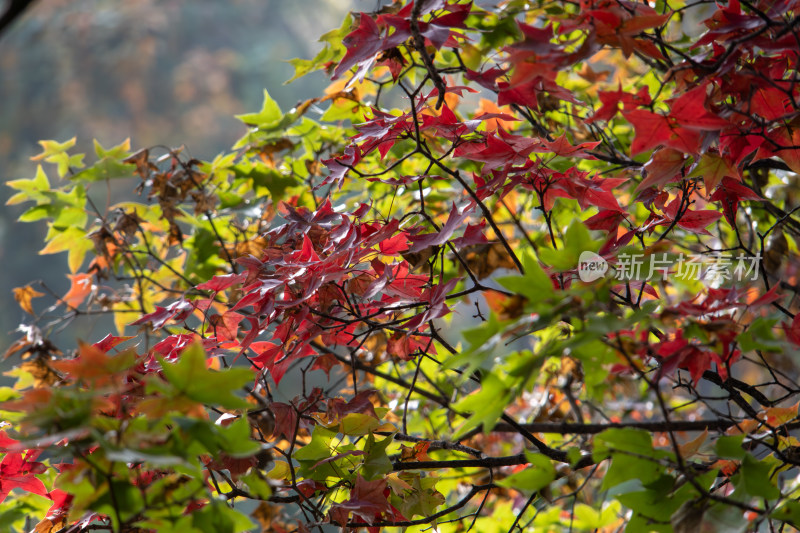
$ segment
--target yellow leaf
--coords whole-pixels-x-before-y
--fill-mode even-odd
[[[89,239],[84,239],[77,242],[75,246],[70,248],[68,252],[68,266],[71,272],[74,273],[78,271],[82,265],[84,261],[86,253],[87,253],[95,247]]]
[[[108,149],[105,148],[94,138],[94,146],[97,157],[101,159],[108,156],[114,158],[120,158],[127,157],[128,153],[130,150],[130,138],[126,138],[122,143]]]
[[[388,485],[394,490],[395,494],[402,494],[402,491],[405,490],[412,491],[413,487],[407,482],[399,477],[398,473],[394,472],[387,475],[386,478]]]
[[[76,144],[76,137],[74,137],[62,143],[51,140],[43,140],[38,143],[44,148],[42,152],[32,157],[31,160],[36,161],[62,153],[71,148]]]
[[[85,230],[77,227],[70,227],[63,230],[51,230],[50,235],[48,237],[49,241],[43,249],[38,252],[41,255],[53,254],[71,250],[76,248],[85,249],[85,245],[84,241],[88,242],[89,247],[93,247],[91,241],[87,240]]]
[[[138,311],[134,311],[118,309],[115,305],[114,314],[114,320],[115,326],[119,335],[123,335],[128,324],[140,317],[142,313]]]
[[[278,460],[274,462],[274,467],[267,473],[267,477],[274,480],[282,480],[290,478],[291,473],[289,466],[287,462]]]
[[[44,293],[38,292],[29,285],[22,287],[18,287],[13,289],[14,298],[23,310],[32,315],[35,314],[32,307],[31,300],[34,298],[44,296]]]
[[[332,423],[329,427],[336,427],[338,424],[338,431],[346,435],[366,435],[367,433],[376,431],[382,425],[380,421],[369,415],[362,413],[349,413],[340,420]]]

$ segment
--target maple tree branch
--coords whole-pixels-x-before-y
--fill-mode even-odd
[[[34,4],[36,0],[9,0],[6,8],[0,17],[0,37],[8,30],[12,23],[24,13],[30,6]]]
[[[226,246],[225,241],[220,234],[213,219],[213,213],[209,210],[204,213],[215,236],[219,242],[222,251],[228,263],[231,267],[231,271],[234,273],[238,273],[238,266],[234,259],[229,252]]]
[[[504,247],[520,273],[524,275],[525,272],[522,264],[506,238],[496,223],[490,211],[485,204],[465,181],[458,170],[453,171],[437,161],[437,166],[455,178],[469,195],[477,204],[481,210],[490,226],[491,226],[497,237]]]
[[[432,470],[446,468],[462,468],[479,467],[494,468],[498,467],[525,464],[529,462],[524,453],[511,456],[497,457],[484,457],[472,459],[437,460],[429,461],[397,461],[393,463],[393,471],[414,470]]]
[[[452,410],[448,399],[437,395],[433,393],[412,385],[401,378],[392,375],[371,367],[354,358],[347,358],[313,341],[312,345],[321,352],[333,355],[336,359],[348,366],[352,365],[356,369],[366,372],[401,386],[437,403],[442,406]],[[458,414],[455,410],[454,413]]]
[[[424,37],[421,34],[419,26],[419,19],[423,5],[427,0],[417,0],[414,3],[410,20],[410,30],[414,47],[420,55],[430,78],[438,92],[438,96],[435,108],[439,110],[444,102],[446,91],[446,86],[435,66],[431,57],[428,53],[425,47]]]
[[[682,431],[700,431],[707,430],[724,431],[740,423],[735,420],[715,419],[713,420],[679,421],[655,421],[639,422],[633,421],[629,422],[587,423],[582,424],[561,422],[519,423],[519,426],[533,433],[546,433],[568,435],[572,434],[577,435],[597,434],[610,429],[622,429],[626,428],[639,429],[655,432]],[[492,432],[518,432],[514,426],[500,422],[493,427]],[[790,424],[790,430],[800,426],[800,421],[796,424]],[[470,433],[475,434],[482,432],[480,428]]]
[[[567,452],[549,447],[542,441],[534,436],[533,434],[507,414],[504,412],[501,416],[502,419],[533,445],[541,453],[549,458],[563,463],[572,464],[575,470],[594,464],[591,454],[583,455],[578,461],[573,464],[569,458]]]
[[[680,203],[676,212],[675,217],[673,217],[668,226],[656,240],[655,242],[658,242],[664,239],[669,233],[679,222],[681,218],[688,210],[691,203],[689,189],[690,185],[686,182],[681,183],[681,196]]]
[[[788,213],[773,203],[771,199],[767,198],[764,194],[761,186],[755,176],[753,176],[750,172],[752,189],[762,200],[760,203],[774,216],[779,218],[779,223],[784,222],[793,227],[795,230],[800,231],[800,222],[790,216],[794,211]],[[748,168],[760,168],[754,163],[752,166],[748,166]],[[770,161],[768,160],[761,160],[755,163],[760,163],[763,161]],[[774,164],[778,162],[770,162]],[[769,168],[773,168],[771,164]]]
[[[426,148],[420,134],[416,107],[414,101],[416,92],[410,93],[402,83],[398,84],[405,93],[409,96],[415,131],[415,137],[417,145],[416,152],[420,152],[432,163],[448,174],[455,178],[481,210],[484,216],[494,231],[497,237],[501,242],[520,273],[524,275],[524,268],[505,237],[497,225],[491,212],[463,178],[458,170],[453,170],[446,166]]]
[[[772,403],[767,399],[757,390],[738,380],[728,379],[723,381],[717,373],[708,370],[703,373],[702,377],[707,380],[728,392],[731,399],[738,405],[753,419],[758,419],[758,414],[748,401],[742,396],[738,389],[744,390],[749,395],[764,405],[770,406]]]
[[[402,433],[382,431],[375,431],[375,435],[388,436],[393,436],[393,440],[414,443],[428,443],[430,450],[441,450],[456,451],[479,457],[484,453],[479,450],[457,443],[444,440],[432,440]]]
[[[753,386],[730,376],[724,381],[731,386],[751,396],[764,407],[772,407],[778,404],[779,401],[770,400]],[[722,379],[717,373],[708,370],[704,372],[703,377],[708,380],[715,382]],[[781,398],[781,402],[786,398]]]
[[[602,161],[608,162],[619,166],[624,168],[631,167],[642,167],[641,163],[619,156],[610,155],[600,152],[588,150],[586,153]]]
[[[529,244],[534,251],[538,254],[538,247],[534,240],[529,236],[528,231],[524,227],[520,219],[510,208],[507,204],[504,198],[500,198],[500,203],[506,211],[513,223],[518,229],[527,243]]]
[[[678,469],[682,472],[688,482],[703,496],[713,500],[730,504],[744,510],[755,512],[759,514],[765,514],[765,510],[729,498],[725,496],[720,496],[713,493],[713,490],[706,490],[695,478],[695,473],[687,468],[682,452],[673,431],[668,431],[667,434],[671,442],[678,465]],[[666,421],[669,421],[668,415],[669,411],[660,393],[659,389],[658,378],[654,379],[648,377],[646,372],[634,364],[629,353],[620,346],[620,352],[639,377],[655,394],[661,411]],[[743,408],[752,418],[758,418],[757,414],[753,415],[748,410]],[[625,450],[624,453],[631,455],[636,455]],[[735,392],[730,392],[732,398]],[[641,457],[647,459],[652,460],[652,458]]]
[[[531,124],[538,134],[546,139],[551,142],[554,140],[551,134],[539,121],[535,119],[533,115],[530,111],[525,109],[518,104],[511,104],[511,108],[519,113]]]

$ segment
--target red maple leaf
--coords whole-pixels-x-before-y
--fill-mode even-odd
[[[497,84],[496,80],[507,72],[507,70],[498,67],[494,67],[480,72],[471,70],[467,67],[465,76],[467,80],[474,81],[485,88],[493,91],[497,90]]]
[[[478,224],[468,224],[464,232],[463,236],[451,240],[451,242],[456,248],[460,248],[471,245],[487,243],[488,241],[482,231],[486,225],[486,220],[484,219]]]
[[[547,192],[555,196],[576,199],[583,210],[590,206],[594,206],[604,209],[619,211],[623,211],[612,191],[627,180],[626,178],[609,178],[587,177],[588,173],[578,171],[574,166],[565,173],[558,176]]]
[[[245,273],[241,273],[237,274],[217,275],[210,280],[196,286],[197,289],[218,292],[235,285],[243,283],[247,277]]]
[[[659,146],[666,146],[685,153],[695,154],[700,148],[700,133],[696,130],[680,126],[675,119],[642,109],[638,109],[623,113],[624,117],[633,125],[636,135],[631,145],[631,155],[633,156]]]
[[[674,179],[680,176],[680,172],[686,159],[683,153],[669,148],[655,150],[650,159],[643,167],[645,177],[637,187],[636,192],[649,187],[654,186],[659,189]]]
[[[401,232],[393,237],[383,240],[379,243],[379,247],[381,254],[388,255],[396,255],[404,251],[408,250],[408,237],[406,232]]]
[[[562,134],[552,142],[545,139],[541,139],[541,147],[538,147],[533,150],[536,153],[553,153],[556,155],[566,157],[573,157],[587,159],[595,158],[590,154],[586,152],[592,149],[599,145],[601,141],[580,143],[579,145],[572,145],[567,139],[565,134]]]
[[[281,435],[290,440],[294,438],[297,428],[297,409],[291,405],[279,402],[274,402],[270,404],[270,409],[274,415],[275,423],[273,434],[274,438],[280,438]]]
[[[328,400],[327,410],[329,421],[337,420],[346,415],[352,413],[361,413],[366,414],[374,418],[379,419],[375,411],[371,398],[378,393],[374,390],[361,391],[348,401],[338,398],[333,398]]]
[[[707,84],[703,84],[686,92],[679,97],[671,101],[670,110],[670,117],[674,119],[676,123],[689,129],[706,130],[712,130],[716,131],[724,128],[730,125],[730,122],[713,114],[706,109],[705,104],[707,97]]]
[[[748,103],[750,107],[750,111],[768,121],[773,121],[782,118],[792,112],[791,102],[786,92],[774,87],[759,87],[754,89]]]
[[[753,161],[776,156],[781,159],[796,173],[800,173],[800,123],[795,122],[794,125],[790,125],[779,127],[771,131],[767,136],[767,140],[760,144],[758,151],[753,158]]]
[[[454,152],[454,156],[485,163],[481,173],[486,173],[493,169],[509,165],[521,165],[528,161],[528,155],[533,151],[535,141],[529,140],[528,147],[516,146],[507,140],[502,139],[495,134],[488,134],[484,142],[478,143],[466,143],[459,146]]]
[[[754,308],[758,308],[769,304],[779,300],[784,296],[779,292],[780,284],[775,284],[771,289],[750,303],[748,307]]]
[[[789,324],[782,322],[782,326],[786,335],[787,340],[796,346],[800,347],[800,313],[798,313]]]
[[[725,176],[722,181],[710,198],[711,201],[717,201],[722,202],[723,212],[728,223],[733,227],[734,225],[739,203],[744,200],[763,201],[755,192],[743,184],[736,180]]]
[[[712,362],[717,362],[718,368],[723,369],[723,364],[720,358],[716,353],[702,349],[690,343],[683,336],[683,332],[679,328],[673,340],[659,343],[656,347],[656,353],[662,358],[660,374],[671,374],[678,368],[687,369],[690,373],[693,383],[697,384],[705,371],[710,369]]]
[[[460,213],[454,202],[448,219],[438,232],[414,236],[410,236],[409,239],[412,243],[409,252],[414,253],[429,247],[441,245],[448,241],[454,232],[462,226],[464,222],[470,215],[474,206],[468,206],[463,208]]]
[[[362,12],[359,16],[359,27],[344,37],[343,42],[347,50],[345,55],[335,69],[332,79],[336,79],[353,66],[357,64],[363,64],[374,61],[378,53],[382,51],[384,43],[381,34],[381,30],[375,21],[367,14]]]
[[[642,152],[649,150],[665,143],[672,133],[668,119],[662,115],[650,112],[645,110],[638,109],[624,113],[624,117],[633,125],[636,135],[631,147],[631,155],[636,155]]]
[[[104,352],[107,352],[112,349],[118,345],[136,337],[134,336],[116,336],[109,334],[101,340],[92,345]]]
[[[602,209],[595,215],[584,221],[584,225],[591,230],[602,230],[614,233],[619,226],[625,219],[625,213],[615,210]]]
[[[625,109],[630,110],[640,106],[650,105],[652,102],[648,89],[645,85],[635,94],[624,92],[620,86],[617,91],[598,91],[598,97],[602,105],[590,118],[586,119],[586,123],[590,124],[596,121],[601,120],[608,121],[616,115],[622,102]]]
[[[391,355],[398,357],[403,360],[407,361],[412,359],[412,355],[418,350],[425,351],[428,343],[419,341],[413,336],[406,333],[396,332],[387,341],[386,351]]]
[[[43,473],[46,469],[45,465],[33,460],[38,456],[39,452],[33,452],[29,451],[24,455],[21,453],[7,453],[0,464],[0,502],[4,500],[11,490],[18,488],[28,492],[41,495],[45,495],[47,491],[43,483],[34,475]]]
[[[372,523],[383,513],[391,513],[391,507],[387,499],[388,486],[386,480],[380,479],[373,481],[367,481],[358,473],[354,486],[351,490],[349,500],[331,505],[330,514],[332,520],[342,526],[347,524],[350,512],[368,523]]]
[[[188,317],[195,308],[192,302],[184,300],[179,300],[171,304],[166,307],[156,306],[156,310],[143,316],[139,319],[131,323],[131,325],[141,325],[150,323],[153,329],[159,329],[170,319],[177,321],[183,320]]]
[[[445,45],[454,46],[458,44],[452,38],[451,28],[462,28],[471,8],[471,4],[446,4],[440,0],[435,2],[424,2],[419,14],[425,15],[435,10],[443,10],[444,14],[435,17],[426,22],[421,20],[417,22],[420,33],[431,45],[438,49]],[[412,1],[395,14],[383,14],[378,17],[378,23],[394,28],[394,32],[385,39],[384,48],[390,48],[398,45],[412,36],[411,29],[411,18],[414,4]]]
[[[233,341],[237,339],[239,324],[245,317],[237,312],[228,311],[221,315],[215,314],[209,317],[209,324],[213,329],[217,338],[221,341]]]
[[[516,104],[538,110],[539,108],[539,96],[546,93],[560,100],[571,102],[576,102],[575,98],[572,93],[546,77],[542,76],[536,76],[531,80],[520,83],[514,84],[507,82],[500,82],[498,85],[499,90],[498,94],[497,105]]]
[[[705,228],[709,225],[717,221],[722,215],[720,212],[712,210],[691,210],[687,209],[679,215],[678,210],[682,201],[678,198],[675,198],[663,208],[664,216],[659,225],[669,225],[677,218],[677,226],[696,233],[711,235]]]
[[[348,171],[361,160],[362,155],[359,149],[356,145],[352,144],[346,147],[342,155],[328,159],[323,159],[322,163],[326,165],[330,171],[330,175],[323,180],[319,185],[322,186],[333,184],[341,185],[342,180]]]

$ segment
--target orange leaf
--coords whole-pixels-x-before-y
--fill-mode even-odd
[[[91,274],[83,273],[72,275],[67,275],[71,281],[71,285],[70,289],[62,299],[66,305],[73,308],[77,308],[86,298],[91,293],[92,289]]]
[[[739,462],[734,460],[726,460],[722,459],[713,464],[711,468],[719,469],[722,474],[726,476],[731,476],[738,470],[739,466]]]
[[[34,314],[31,302],[33,298],[44,296],[44,293],[38,292],[29,285],[22,287],[18,287],[13,289],[14,298],[23,310],[32,315]]]
[[[511,109],[507,106],[503,106],[501,107],[492,101],[481,97],[475,115],[488,114],[511,114]],[[498,129],[509,129],[515,124],[510,121],[506,121],[500,118],[493,118],[485,120],[487,131],[495,131]]]
[[[759,427],[762,422],[761,420],[749,419],[741,422],[736,425],[729,428],[726,432],[727,435],[748,434],[754,431]]]
[[[3,403],[3,409],[9,411],[15,412],[32,413],[42,408],[51,403],[53,395],[53,389],[49,387],[43,388],[36,388],[25,391],[20,399],[9,401]]]
[[[800,403],[799,403],[789,407],[775,407],[767,408],[765,411],[767,423],[772,426],[779,426],[794,420],[798,415],[798,407],[800,407]]]
[[[88,344],[80,343],[78,358],[73,359],[54,361],[50,362],[50,366],[62,373],[78,379],[93,379],[106,376],[110,373],[109,364],[111,357],[98,348]]]

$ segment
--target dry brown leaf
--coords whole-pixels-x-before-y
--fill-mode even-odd
[[[151,171],[159,169],[154,164],[149,161],[149,149],[141,149],[123,160],[124,163],[131,163],[136,165],[136,173],[144,180],[148,179]]]
[[[502,244],[503,243],[482,244],[471,246],[461,252],[470,270],[480,279],[486,278],[499,268],[514,269],[515,265]]]
[[[250,515],[258,524],[262,529],[262,531],[271,531],[272,529],[273,521],[278,515],[274,505],[267,502],[262,501]]]
[[[244,242],[239,242],[233,245],[226,245],[227,252],[234,258],[245,257],[251,255],[258,258],[261,258],[267,245],[267,240],[263,237],[258,237]]]
[[[32,342],[26,338],[15,340],[6,351],[3,357],[3,361],[14,354],[24,349],[32,347]]]
[[[52,387],[55,384],[63,381],[59,376],[47,363],[43,358],[36,358],[21,363],[19,367],[22,370],[31,374],[34,380],[34,388]]]
[[[31,533],[49,533],[63,529],[66,525],[66,520],[63,517],[54,519],[46,518],[38,523],[34,528]]]
[[[707,428],[704,432],[694,439],[678,446],[680,454],[684,458],[688,458],[692,456],[697,453],[702,444],[707,440],[709,432]]]

